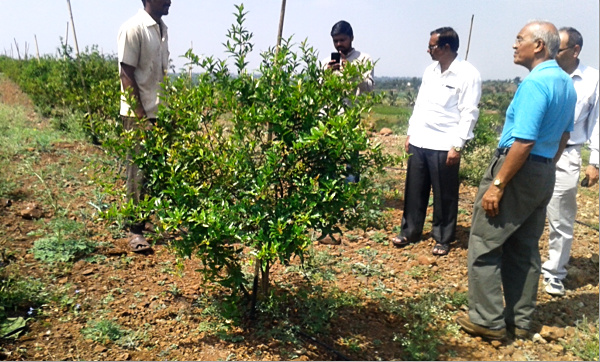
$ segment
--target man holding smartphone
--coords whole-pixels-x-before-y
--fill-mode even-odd
[[[332,53],[330,58],[323,61],[323,63],[327,69],[338,71],[342,70],[345,64],[349,62],[352,63],[356,62],[363,63],[372,63],[372,59],[370,55],[359,51],[353,48],[352,43],[354,39],[352,26],[347,22],[342,20],[338,22],[332,27],[331,34],[334,46],[337,51]],[[372,92],[374,87],[374,72],[373,70],[364,75],[364,79],[357,89],[357,95],[365,93]]]
[[[327,58],[322,61],[323,68],[331,70],[335,72],[341,72],[347,63],[353,63],[372,64],[373,62],[370,55],[354,49],[352,43],[354,39],[353,30],[350,24],[346,21],[342,20],[333,25],[331,35],[336,52],[332,52],[330,58]],[[357,96],[367,93],[372,92],[374,87],[374,70],[372,69],[364,74],[363,81],[357,86],[356,93]],[[346,181],[350,183],[357,183],[360,179],[360,174],[354,170],[348,163],[346,166]],[[322,235],[319,239],[319,243],[326,244],[337,245],[341,243],[341,239],[337,239],[331,234],[327,235]],[[353,157],[359,157],[358,151]],[[348,106],[349,104],[348,100],[344,101]]]

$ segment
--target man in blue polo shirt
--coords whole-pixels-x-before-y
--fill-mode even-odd
[[[469,277],[469,315],[457,318],[457,322],[467,333],[489,339],[504,339],[508,331],[517,338],[527,338],[536,302],[541,265],[538,243],[545,225],[546,207],[552,195],[555,179],[555,163],[562,153],[573,127],[576,93],[570,78],[558,65],[554,59],[559,48],[560,40],[558,31],[553,24],[542,21],[533,21],[525,26],[518,35],[513,46],[515,63],[526,67],[530,72],[519,87],[508,109],[504,127],[498,148],[481,182],[475,203],[469,245],[468,265]]]

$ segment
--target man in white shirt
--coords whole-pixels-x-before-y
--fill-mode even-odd
[[[336,72],[342,71],[346,63],[365,64],[373,64],[371,56],[367,53],[361,52],[355,49],[352,44],[354,39],[353,30],[350,24],[343,20],[336,23],[332,28],[331,35],[334,46],[339,55],[339,61],[336,59],[326,59],[322,61],[326,69],[330,69]],[[356,96],[372,92],[374,88],[374,68],[363,75],[363,80],[358,86],[356,90]],[[358,182],[360,178],[359,174],[353,172],[351,167],[348,165],[346,170],[348,175],[345,179],[349,182]],[[350,101],[346,100],[347,106]],[[358,153],[354,156],[358,157]]]
[[[361,63],[365,64],[372,63],[372,59],[370,55],[359,51],[353,48],[352,43],[354,39],[353,30],[351,26],[348,22],[342,20],[338,22],[332,27],[331,34],[334,46],[340,55],[339,61],[334,59],[327,59],[322,62],[326,68],[338,71],[342,69],[346,63]],[[374,70],[371,70],[370,72],[364,75],[364,79],[357,89],[357,95],[365,93],[372,92],[374,87]]]
[[[557,296],[565,295],[565,289],[562,281],[567,275],[566,266],[569,260],[573,237],[574,224],[577,210],[576,196],[581,164],[581,147],[586,141],[591,139],[592,147],[589,165],[585,172],[590,187],[598,181],[598,129],[599,107],[598,101],[599,91],[599,70],[581,64],[578,58],[582,48],[583,42],[581,34],[574,28],[566,27],[559,30],[560,40],[560,47],[556,59],[561,68],[571,76],[577,95],[574,129],[570,134],[570,138],[556,165],[556,180],[552,198],[547,208],[547,216],[550,228],[549,237],[549,258],[542,266],[544,277],[545,291],[549,294]]]
[[[478,105],[481,95],[481,74],[469,63],[458,57],[459,39],[458,35],[451,27],[442,27],[431,32],[428,48],[428,52],[434,62],[425,71],[412,115],[410,119],[405,146],[406,152],[411,154],[408,162],[405,189],[404,210],[400,234],[391,240],[395,246],[400,247],[419,241],[423,231],[430,191],[433,187],[433,222],[432,235],[437,243],[431,252],[435,255],[447,255],[455,235],[458,209],[459,171],[461,152],[466,142],[474,137],[473,130],[478,119],[479,112]]]
[[[146,123],[146,127],[151,128],[155,122],[158,110],[160,87],[168,69],[169,58],[167,26],[161,19],[163,15],[168,15],[171,0],[142,0],[144,8],[122,25],[118,35],[118,56],[122,95],[120,111],[123,121],[125,130],[131,130],[143,119]],[[145,178],[142,172],[131,160],[128,155],[126,168],[127,180],[127,196],[134,204],[138,204],[143,195],[143,190]],[[130,226],[131,236],[129,243],[132,250],[136,252],[147,250],[151,248],[142,234],[145,224],[143,220],[134,220]],[[135,104],[135,108],[130,107]]]

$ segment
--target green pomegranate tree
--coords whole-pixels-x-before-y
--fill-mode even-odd
[[[164,87],[164,106],[160,110],[156,126],[151,130],[123,134],[122,150],[132,150],[136,140],[142,139],[143,149],[132,157],[148,176],[148,196],[136,207],[127,204],[122,213],[155,214],[162,230],[178,232],[179,236],[171,245],[180,256],[199,258],[206,278],[232,290],[233,297],[247,297],[256,302],[257,293],[268,291],[270,267],[276,262],[287,263],[294,255],[302,259],[312,241],[309,230],[318,230],[325,234],[339,231],[340,224],[350,228],[360,226],[377,197],[371,181],[391,160],[370,140],[362,119],[379,97],[370,94],[356,95],[356,88],[373,64],[347,65],[342,75],[322,69],[315,50],[304,42],[299,45],[299,52],[294,52],[288,39],[280,48],[262,52],[262,62],[256,75],[247,69],[247,58],[252,49],[251,34],[244,26],[244,6],[237,6],[237,21],[228,32],[225,45],[235,68],[233,74],[226,62],[209,57],[201,58],[189,51],[186,56],[191,64],[202,68],[204,72],[192,78],[187,75],[168,81]],[[243,269],[248,262],[255,263],[254,285],[244,277]],[[346,182],[347,168],[363,176],[358,184]]]

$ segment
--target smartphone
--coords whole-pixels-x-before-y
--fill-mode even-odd
[[[331,60],[335,61],[335,63],[340,63],[341,57],[339,52],[332,52],[331,55]]]

